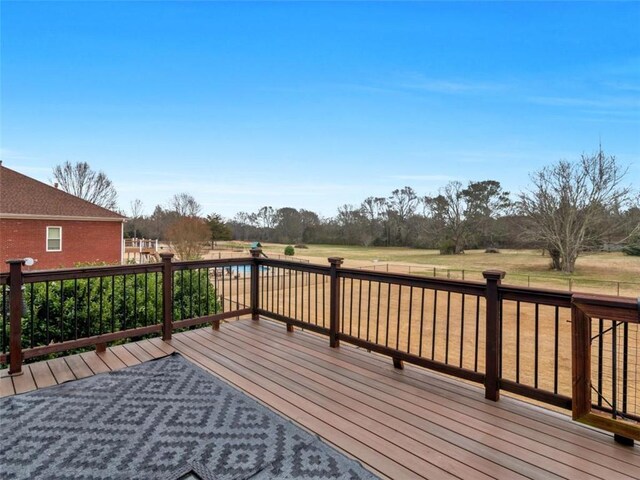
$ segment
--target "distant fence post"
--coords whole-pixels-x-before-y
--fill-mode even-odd
[[[338,336],[339,326],[339,315],[340,295],[339,282],[337,268],[342,264],[344,259],[340,257],[330,257],[328,260],[330,264],[330,347],[334,348],[339,346],[339,340]]]
[[[163,309],[163,314],[162,337],[164,341],[171,340],[172,336],[173,307],[172,284],[173,277],[172,270],[172,259],[174,255],[171,253],[161,253],[160,255],[163,265],[162,275],[163,287],[163,301],[162,305]]]
[[[262,253],[262,248],[252,248],[250,251],[253,261],[251,265],[250,302],[252,320],[258,320],[259,316],[258,312],[259,306],[259,268],[258,259]]]
[[[9,372],[10,375],[18,375],[22,374],[22,363],[21,329],[23,301],[23,293],[22,288],[23,284],[22,271],[22,267],[24,264],[24,259],[12,259],[5,262],[10,265],[9,282],[10,306],[9,314],[10,316],[10,334],[9,353],[10,357]]]
[[[505,275],[505,272],[496,270],[483,271],[483,276],[486,280],[486,336],[485,353],[486,357],[485,366],[485,398],[495,401],[499,400],[499,380],[501,357],[500,320],[500,300],[498,290],[500,284]]]

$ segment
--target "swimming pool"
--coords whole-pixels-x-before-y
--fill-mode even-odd
[[[233,266],[218,267],[218,272],[224,271],[225,274],[230,274],[234,276],[237,275],[245,277],[251,277],[251,265],[231,265]],[[268,267],[263,265],[259,267],[259,272],[267,272],[271,269]]]

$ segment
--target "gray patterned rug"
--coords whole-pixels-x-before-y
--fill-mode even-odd
[[[0,479],[160,479],[164,480],[187,479],[217,480],[228,479],[368,479],[376,478],[357,463],[229,385],[195,366],[176,354],[169,357],[110,373],[103,374],[24,394],[0,399]]]

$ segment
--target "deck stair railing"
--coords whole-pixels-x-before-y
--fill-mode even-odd
[[[411,363],[483,385],[486,399],[498,400],[502,390],[572,411],[575,419],[614,432],[618,441],[627,442],[640,439],[640,417],[638,344],[638,300],[623,297],[589,296],[568,292],[503,285],[504,272],[484,271],[482,282],[343,268],[341,258],[331,258],[326,266],[263,257],[256,248],[251,257],[175,262],[172,254],[161,254],[161,263],[34,272],[22,272],[22,260],[9,261],[10,273],[0,275],[0,363],[9,365],[9,374],[21,374],[23,361],[60,352],[93,346],[102,351],[108,342],[159,334],[167,341],[175,330],[210,324],[216,330],[222,320],[248,315],[257,320],[261,315],[285,323],[290,331],[296,326],[327,336],[333,348],[344,342],[390,357],[397,369]]]
[[[139,253],[148,250],[154,251],[158,251],[159,249],[158,239],[131,238],[127,238],[123,240],[125,248],[134,249],[138,249]]]

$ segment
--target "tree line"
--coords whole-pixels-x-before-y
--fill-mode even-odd
[[[346,204],[338,207],[335,217],[323,217],[315,212],[291,207],[277,208],[264,206],[254,212],[239,212],[227,221],[217,213],[203,214],[201,205],[188,193],[175,194],[165,206],[157,205],[150,215],[144,215],[142,200],[132,202],[125,229],[125,236],[155,238],[170,241],[181,258],[197,258],[203,243],[230,239],[295,244],[316,243],[373,246],[394,246],[437,249],[444,254],[461,254],[465,249],[538,248],[549,253],[552,268],[568,272],[574,271],[576,258],[584,251],[618,243],[640,244],[640,204],[637,188],[624,184],[628,169],[600,149],[592,155],[584,154],[574,162],[562,160],[530,174],[530,187],[516,194],[504,190],[500,182],[492,179],[467,182],[451,181],[434,194],[420,194],[409,186],[396,189],[384,197],[367,197],[358,205]],[[54,169],[54,175],[66,172],[73,170],[69,167]],[[95,186],[104,185],[106,176],[100,172],[101,183]],[[73,182],[60,182],[63,187]],[[102,198],[94,193],[92,198]]]

